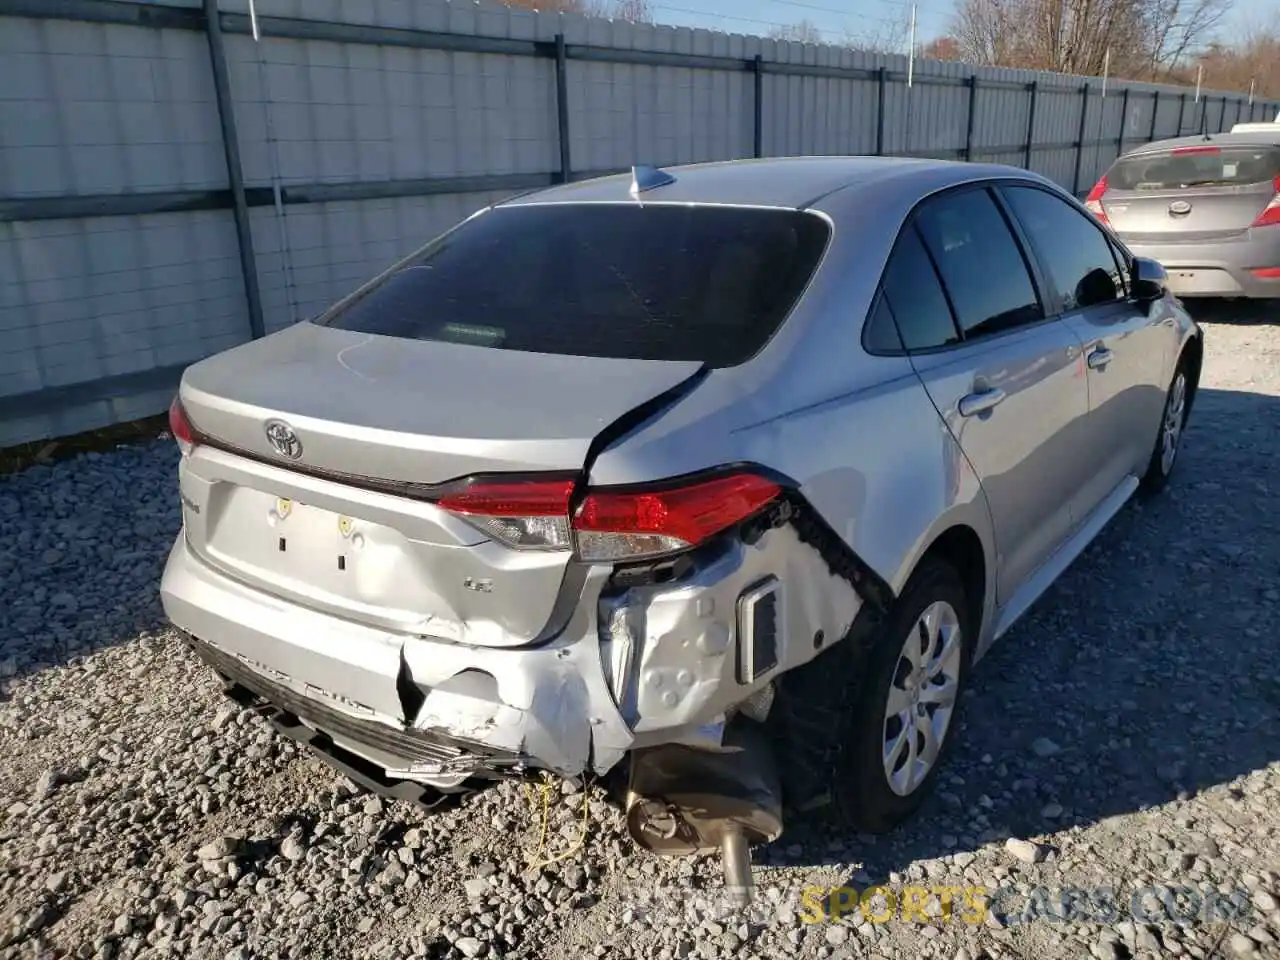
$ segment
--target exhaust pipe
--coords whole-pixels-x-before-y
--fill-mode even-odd
[[[720,850],[726,887],[741,908],[752,900],[750,845],[775,841],[783,832],[781,790],[771,749],[755,724],[739,724],[727,728],[722,748],[712,751],[676,743],[641,749],[632,754],[626,805],[627,828],[633,840],[645,850],[665,856],[688,856]]]

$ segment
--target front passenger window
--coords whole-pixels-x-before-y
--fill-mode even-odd
[[[1125,284],[1109,240],[1092,220],[1062,199],[1036,187],[1006,186],[1003,191],[1016,217],[1028,234],[1062,299],[1062,309],[1068,311],[1113,303],[1125,297]]]

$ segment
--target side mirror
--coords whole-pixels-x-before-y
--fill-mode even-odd
[[[1168,278],[1166,270],[1157,260],[1137,256],[1133,262],[1130,279],[1132,296],[1138,302],[1149,303],[1163,298],[1168,290]]]

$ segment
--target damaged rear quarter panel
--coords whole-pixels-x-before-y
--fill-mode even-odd
[[[900,593],[925,551],[942,532],[957,524],[969,525],[978,535],[988,557],[995,556],[990,517],[980,482],[913,371],[908,367],[893,378],[823,404],[796,411],[749,429],[751,453],[796,479],[805,498],[859,558],[885,578],[895,595]]]
[[[712,372],[705,385],[670,411],[600,455],[592,469],[593,482],[637,482],[692,473],[722,464],[758,463],[792,478],[805,500],[852,551],[887,583],[894,595],[899,594],[926,550],[946,529],[959,524],[974,529],[987,555],[988,604],[983,623],[990,624],[990,578],[996,554],[989,511],[979,482],[906,358],[870,357],[862,353],[842,380],[827,379],[828,399],[813,399],[823,392],[784,362],[772,364],[772,378],[755,384],[755,393],[744,392],[753,380],[752,366]]]
[[[832,573],[818,550],[802,541],[793,527],[785,525],[768,531],[752,545],[730,535],[678,583],[639,585],[600,598],[603,660],[610,665],[623,716],[643,744],[648,738],[660,743],[671,734],[713,722],[783,672],[810,660],[817,652],[813,639],[820,631],[824,638],[838,639],[847,632],[862,603],[849,581]],[[743,638],[738,621],[738,600],[746,591],[770,577],[780,581],[781,613],[777,665],[743,683],[738,680]]]

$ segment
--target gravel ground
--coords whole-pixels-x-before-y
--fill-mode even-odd
[[[960,741],[938,791],[911,825],[889,838],[811,836],[798,824],[757,860],[765,906],[746,918],[719,911],[717,863],[660,860],[632,851],[617,812],[598,791],[507,784],[434,816],[363,795],[249,714],[232,707],[162,621],[155,585],[178,521],[173,481],[176,453],[167,441],[40,466],[0,482],[0,957],[585,957],[1025,957],[1280,956],[1280,677],[1272,670],[1280,605],[1280,532],[1274,507],[1280,451],[1280,326],[1205,314],[1209,359],[1176,481],[1156,504],[1131,507],[976,670]],[[873,923],[855,906],[837,922],[810,923],[821,889],[877,884],[910,902],[908,887],[985,887],[993,902],[984,917],[957,898],[948,918],[935,897],[925,914]],[[550,812],[545,854],[565,858],[533,872],[544,795]],[[586,809],[586,842],[575,853]]]

